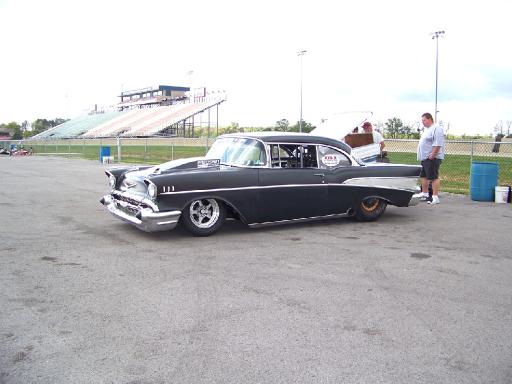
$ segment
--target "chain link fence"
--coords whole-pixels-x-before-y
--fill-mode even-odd
[[[491,141],[457,141],[451,140],[446,142],[445,151],[445,158],[440,167],[441,190],[444,191],[458,193],[469,193],[470,187],[470,177],[471,163],[475,161],[494,162],[499,164],[499,185],[512,185],[512,141],[495,142]],[[419,164],[416,158],[416,152],[418,140],[387,139],[385,142],[387,152],[391,163],[412,164]]]
[[[204,156],[215,139],[211,138],[106,138],[102,139],[80,139],[44,140],[0,141],[0,148],[8,149],[13,144],[31,151],[36,155],[48,155],[70,157],[78,157],[90,159],[99,159],[106,154],[104,150],[107,147],[114,162],[156,164],[176,159],[197,156]]]
[[[9,141],[0,141],[0,148],[9,149],[11,143],[32,150],[35,155],[54,155],[69,157],[78,157],[99,160],[102,153],[102,148],[109,147],[111,156],[115,162],[120,162],[142,164],[157,164],[171,160],[182,158],[198,156],[204,156],[215,138],[140,138],[136,139],[128,138],[117,139],[74,139],[43,141],[39,140]],[[470,189],[470,170],[472,161],[495,162],[499,164],[499,185],[512,185],[512,141],[495,142],[491,141],[451,141],[446,141],[446,155],[440,169],[441,187],[442,191],[468,194]],[[416,157],[417,140],[386,139],[386,149],[391,163],[410,164],[418,164]]]

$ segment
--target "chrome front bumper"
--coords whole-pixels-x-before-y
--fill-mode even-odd
[[[150,208],[141,208],[130,204],[124,201],[116,200],[110,195],[106,195],[99,201],[108,208],[108,210],[112,215],[126,222],[135,226],[141,230],[148,232],[166,231],[174,229],[177,225],[182,211],[155,212]]]

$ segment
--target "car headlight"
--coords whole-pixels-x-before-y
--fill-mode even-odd
[[[149,183],[148,188],[148,194],[151,198],[155,198],[157,195],[157,188],[155,184],[151,183]]]
[[[109,175],[109,184],[112,189],[115,189],[116,182],[116,178],[112,175]]]

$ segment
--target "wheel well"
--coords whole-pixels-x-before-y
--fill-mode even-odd
[[[390,205],[393,205],[389,199],[385,197],[376,195],[369,195],[371,196],[366,196],[361,199],[360,198],[359,204],[363,202],[364,200],[369,199],[378,199],[383,201]]]
[[[227,216],[239,220],[244,223],[247,223],[245,218],[237,208],[227,200],[221,197],[217,196],[201,196],[188,200],[184,207],[186,207],[194,201],[204,199],[214,199],[221,203],[223,203],[226,208],[227,212]]]

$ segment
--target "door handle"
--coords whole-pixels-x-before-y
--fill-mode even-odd
[[[313,175],[316,176],[323,177],[326,175],[322,173],[317,173]]]

